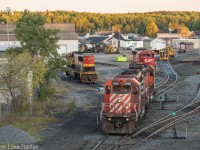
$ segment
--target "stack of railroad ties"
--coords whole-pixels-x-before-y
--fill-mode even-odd
[[[103,129],[105,133],[120,134],[130,134],[135,131],[136,125],[138,125],[141,120],[145,114],[151,100],[154,94],[155,78],[155,67],[156,67],[154,51],[149,50],[133,51],[132,52],[133,56],[133,60],[129,63],[129,68],[127,69],[119,75],[117,75],[112,79],[106,82],[104,86],[104,97],[103,104],[100,116],[101,116],[101,120],[103,124]]]

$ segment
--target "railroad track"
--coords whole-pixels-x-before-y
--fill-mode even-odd
[[[115,143],[114,149],[122,148],[123,149],[128,149],[132,148],[140,143],[145,141],[150,138],[175,125],[184,121],[195,117],[200,115],[200,88],[195,98],[190,101],[190,103],[189,103],[177,110],[172,113],[176,113],[176,117],[171,114],[169,114],[158,120],[141,129],[135,133],[134,133],[130,135],[126,138],[120,141],[116,144]],[[169,62],[164,62],[162,63],[163,67],[164,72],[165,71],[167,78],[164,82],[157,87],[157,90],[160,90],[156,93],[158,97],[158,94],[174,85],[177,81],[177,76],[175,72],[173,70]]]
[[[176,113],[176,117],[171,114],[168,115],[160,119],[153,123],[152,123],[136,132],[128,136],[117,143],[113,146],[113,149],[133,149],[133,147],[161,133],[165,130],[169,128],[173,127],[177,124],[195,117],[200,116],[200,88],[195,98],[188,103],[188,104],[176,111],[173,111]]]
[[[169,88],[174,85],[177,81],[177,75],[174,71],[169,62],[161,62],[161,64],[162,68],[165,73],[167,77],[165,81],[157,87],[156,88],[157,91],[156,96],[157,96],[163,91]],[[128,139],[136,136],[142,133],[146,132],[145,135],[149,138],[151,137],[148,137],[152,133],[157,132],[151,129],[153,131],[148,131],[148,133],[147,133],[147,129],[149,129],[153,127],[155,127],[155,129],[160,128],[165,124],[166,124],[166,122],[162,120],[159,120],[159,121],[152,124],[142,129],[134,134],[128,135],[124,137],[124,138],[117,142],[109,148],[106,149],[110,150],[113,149],[117,149],[119,146],[122,147],[121,143],[128,140]],[[106,141],[108,141],[107,137],[106,137],[99,142],[93,150],[100,148],[98,147],[105,144],[102,144]],[[131,146],[138,143],[142,142],[143,138],[138,141],[135,141],[134,144],[130,144]],[[159,126],[161,127],[158,127]],[[125,148],[126,150],[126,147]]]
[[[120,135],[120,136],[118,135],[114,136],[116,135],[111,135],[107,134],[109,135],[104,136],[104,138],[98,143],[97,144],[92,150],[111,150],[115,147],[118,142],[126,138],[128,136],[126,135]]]
[[[160,63],[162,67],[162,69],[166,76],[167,76],[165,81],[155,88],[156,90],[155,100],[157,97],[158,95],[159,97],[159,94],[165,90],[166,90],[173,86],[177,81],[177,75],[175,71],[174,71],[172,67],[168,61],[161,61]]]

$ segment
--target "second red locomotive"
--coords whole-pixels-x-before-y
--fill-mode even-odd
[[[139,50],[141,51],[132,50],[133,60],[134,62],[143,64],[150,65],[156,68],[155,53],[154,51],[150,50]]]
[[[143,117],[153,95],[154,87],[155,70],[153,66],[142,64],[137,64],[133,63],[128,69],[121,73],[121,75],[117,75],[112,79],[106,82],[104,86],[104,96],[103,105],[101,113],[101,119],[103,123],[103,129],[105,133],[120,134],[130,134],[135,131],[136,126]]]

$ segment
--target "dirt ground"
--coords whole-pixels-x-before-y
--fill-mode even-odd
[[[38,143],[40,150],[56,150],[54,149],[63,150],[81,150],[79,149],[87,150],[92,149],[94,145],[103,138],[104,134],[101,128],[101,124],[97,116],[99,115],[103,98],[103,93],[97,90],[89,85],[81,84],[63,76],[63,86],[65,86],[70,90],[65,94],[57,98],[60,100],[74,102],[75,106],[73,113],[65,115],[58,115],[55,117],[59,120],[55,123],[51,124],[40,133],[44,140]],[[195,97],[200,84],[200,75],[197,73],[200,72],[200,57],[197,49],[183,54],[184,53],[179,54],[177,53],[176,57],[171,59],[170,61],[174,69],[178,75],[178,82],[173,87],[166,91],[169,99],[178,100],[175,102],[165,104],[166,110],[160,110],[159,103],[153,103],[143,123],[140,127],[141,128],[167,114],[168,114],[187,103]],[[178,136],[184,137],[185,135],[186,125],[188,128],[187,139],[172,139],[172,129],[167,130],[157,138],[153,138],[144,143],[133,148],[139,150],[173,150],[177,149],[188,150],[195,150],[200,149],[200,124],[199,126],[200,116],[187,121],[189,123],[184,122],[177,126],[177,130]],[[128,62],[118,63],[114,61],[115,56],[121,55],[123,54],[95,54],[95,62],[99,62],[96,65],[100,74],[102,82],[110,79],[117,74],[118,74],[128,67]],[[156,79],[157,84],[161,83],[164,80],[165,76],[159,68],[158,69]],[[123,51],[121,52],[131,58],[131,51]],[[102,63],[115,64],[113,65],[106,65]]]

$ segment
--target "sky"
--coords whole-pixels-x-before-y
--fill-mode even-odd
[[[199,11],[200,13],[200,0],[0,0],[0,10],[5,11],[6,7],[10,7],[13,11],[22,11],[25,9],[27,9],[31,11],[46,11],[47,9],[51,11],[56,10],[74,11],[81,12],[86,12],[107,13],[127,13],[142,12],[163,11],[161,10],[170,11]]]

